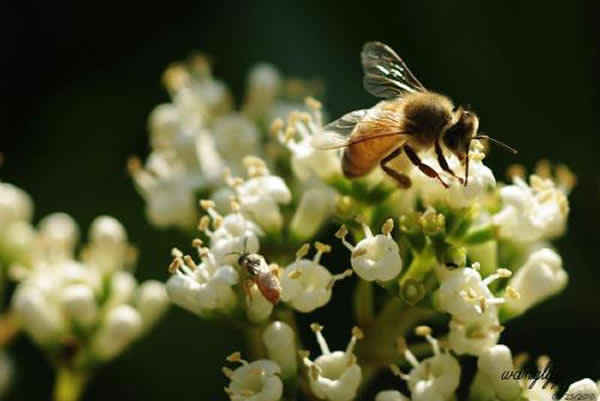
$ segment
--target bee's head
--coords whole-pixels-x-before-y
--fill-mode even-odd
[[[241,253],[238,259],[238,265],[246,270],[247,274],[251,277],[255,277],[259,272],[259,267],[261,264],[261,259],[260,255],[256,254],[246,253]]]
[[[453,122],[446,131],[443,138],[444,144],[451,152],[455,154],[463,166],[468,162],[468,154],[471,142],[471,141],[476,134],[478,129],[479,121],[477,116],[473,112],[465,110],[461,107],[459,107],[455,114],[455,118]]]

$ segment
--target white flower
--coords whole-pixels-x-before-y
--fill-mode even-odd
[[[510,371],[514,371],[514,367],[512,359],[512,355],[510,349],[504,345],[495,345],[482,352],[479,357],[477,365],[480,373],[483,374],[493,391],[499,399],[508,401],[513,400],[521,393],[521,388],[517,380],[503,380],[501,376],[503,372]]]
[[[401,271],[403,266],[403,262],[400,255],[398,245],[390,234],[393,229],[393,219],[388,219],[382,227],[382,233],[374,236],[369,226],[360,219],[357,219],[363,228],[366,237],[354,246],[346,241],[347,230],[345,226],[342,226],[336,235],[352,253],[351,260],[351,264],[354,270],[359,277],[365,280],[370,281],[376,280],[381,281],[388,281],[394,279]]]
[[[248,287],[248,291],[246,294],[246,312],[248,320],[255,323],[259,323],[268,319],[272,312],[274,305],[266,299],[256,285],[252,285]]]
[[[479,140],[473,140],[472,149],[469,154],[469,172],[466,186],[458,179],[444,172],[441,178],[450,186],[446,190],[439,181],[425,175],[417,168],[413,168],[410,177],[414,187],[418,189],[425,203],[433,206],[439,203],[443,203],[453,208],[463,208],[471,206],[486,190],[495,187],[496,183],[494,176],[491,170],[483,164],[484,154]],[[445,155],[449,166],[460,179],[464,179],[465,168],[454,154],[447,151]],[[437,166],[437,156],[432,151],[422,155],[422,162],[431,166]]]
[[[124,227],[118,220],[110,216],[98,216],[92,223],[89,230],[89,242],[82,257],[86,263],[105,273],[110,273],[126,267],[131,263],[132,250],[127,240],[127,235]]]
[[[375,401],[410,401],[410,399],[400,392],[396,390],[386,390],[378,392],[375,398]]]
[[[563,191],[555,186],[554,182],[548,178],[544,179],[533,174],[530,178],[530,186],[519,177],[515,177],[513,185],[503,187],[500,191],[503,203],[503,209],[493,217],[493,221],[499,228],[499,235],[511,241],[528,243],[544,239],[554,238],[564,232],[569,210],[568,201]]]
[[[71,258],[73,258],[76,245],[79,238],[79,229],[77,224],[72,217],[64,213],[53,213],[41,219],[38,225],[39,239],[40,245],[43,249],[45,254],[44,257],[54,261],[58,261]]]
[[[483,314],[481,318],[468,322],[463,322],[454,317],[449,323],[448,345],[450,349],[459,355],[466,354],[477,356],[497,343],[501,332],[505,328],[500,325],[498,318],[492,318]]]
[[[505,302],[504,298],[495,297],[491,292],[488,287],[491,283],[499,278],[503,278],[510,277],[511,271],[504,269],[498,269],[496,273],[490,275],[483,280],[478,271],[478,264],[474,264],[475,268],[460,268],[446,273],[446,277],[443,279],[439,289],[436,294],[436,302],[440,309],[449,313],[454,317],[465,322],[470,322],[486,316],[490,318],[496,318],[497,314],[496,305]],[[514,292],[508,291],[511,296]]]
[[[241,211],[268,232],[273,232],[279,230],[283,223],[283,217],[279,208],[279,204],[288,204],[291,200],[291,193],[284,180],[280,177],[269,174],[264,162],[260,159],[248,156],[244,159],[244,163],[248,169],[250,178],[244,182],[238,183],[235,187],[237,198],[241,207]]]
[[[312,311],[327,304],[331,298],[333,285],[336,281],[348,276],[353,272],[350,270],[338,275],[332,275],[325,267],[320,264],[320,260],[323,253],[330,252],[331,246],[317,242],[315,245],[317,251],[312,260],[303,258],[309,250],[309,244],[306,244],[298,251],[296,261],[287,266],[280,275],[280,279],[282,288],[281,295],[281,300],[290,304],[295,309],[301,312],[307,313]]]
[[[34,285],[28,283],[19,285],[12,299],[12,306],[16,316],[19,320],[25,332],[31,336],[35,342],[41,345],[47,345],[59,341],[67,326],[67,322],[62,314],[58,304],[58,300],[52,297],[49,297]]]
[[[235,353],[227,358],[228,361],[239,362],[243,364],[234,370],[225,367],[223,371],[230,380],[229,386],[225,387],[225,391],[230,397],[231,401],[280,401],[283,394],[283,384],[279,376],[281,369],[274,361],[268,360],[259,360],[249,363],[241,359],[239,353]]]
[[[11,184],[0,182],[0,226],[5,227],[17,221],[30,221],[33,213],[33,203],[29,195],[21,189]]]
[[[412,367],[408,374],[403,374],[396,365],[391,365],[393,373],[405,380],[411,393],[411,399],[414,401],[442,401],[451,399],[459,384],[461,371],[459,363],[452,355],[440,351],[439,345],[437,340],[431,336],[431,329],[426,326],[420,326],[415,329],[415,333],[420,336],[424,336],[432,346],[434,355],[419,362],[411,351],[407,348],[404,340],[400,338],[399,345],[405,358]]]
[[[65,315],[81,326],[88,328],[96,321],[98,309],[93,289],[87,285],[83,284],[74,284],[67,286],[62,290],[60,302]]]
[[[285,144],[292,153],[291,160],[291,166],[296,176],[301,180],[306,180],[312,176],[316,176],[323,180],[328,180],[341,174],[341,160],[336,150],[322,150],[315,147],[327,134],[324,130],[320,103],[312,98],[306,98],[306,104],[312,113],[294,112],[290,114],[285,131],[281,120],[276,120],[271,128],[278,136],[281,143]]]
[[[209,217],[206,216],[201,219],[199,226],[200,231],[202,231],[211,239],[211,245],[210,249],[218,264],[227,264],[232,265],[236,263],[241,253],[258,253],[260,247],[259,236],[263,235],[262,229],[253,222],[244,216],[239,210],[240,208],[237,202],[231,202],[231,208],[233,212],[223,217],[216,211],[214,202],[204,200],[200,202],[203,208],[206,209],[213,222],[214,231],[209,229]]]
[[[310,327],[316,335],[322,354],[313,361],[308,358],[308,352],[301,352],[303,361],[308,370],[308,376],[312,392],[319,398],[331,401],[347,401],[351,400],[355,397],[362,378],[362,372],[353,353],[357,340],[362,338],[363,334],[358,327],[353,328],[351,339],[345,351],[337,351],[331,352],[325,339],[321,333],[322,327],[314,322]]]
[[[290,230],[296,237],[301,239],[310,238],[315,235],[328,218],[335,212],[335,208],[337,196],[337,192],[326,186],[313,187],[304,192],[290,224]]]
[[[205,56],[196,53],[186,64],[177,63],[168,68],[164,74],[164,82],[167,88],[171,93],[173,101],[179,112],[182,128],[186,130],[192,130],[196,129],[220,114],[229,110],[231,106],[231,96],[225,84],[213,77],[210,64]]]
[[[23,221],[18,221],[0,229],[0,268],[4,263],[13,269],[13,264],[21,268],[21,262],[26,262],[28,256],[35,247],[36,235],[34,229],[29,222]]]
[[[210,251],[202,246],[201,241],[194,241],[203,262],[198,266],[189,255],[183,256],[180,251],[174,250],[174,259],[169,268],[172,275],[166,284],[166,289],[171,301],[181,307],[199,315],[204,316],[212,312],[220,312],[227,313],[236,305],[237,299],[232,287],[238,282],[239,278],[237,271],[231,265],[218,265]]]
[[[110,295],[104,304],[109,308],[114,306],[132,301],[136,291],[138,284],[134,276],[130,273],[126,271],[116,271],[109,277],[110,289]]]
[[[530,254],[524,265],[515,274],[508,283],[520,294],[520,298],[508,299],[504,307],[509,314],[513,315],[522,313],[534,305],[547,298],[558,293],[566,286],[568,279],[567,272],[562,268],[563,263],[561,257],[550,248],[543,248]]]
[[[243,109],[244,113],[254,118],[258,118],[265,117],[265,115],[274,104],[281,89],[282,78],[278,70],[273,66],[267,63],[259,63],[252,68],[248,75],[246,94],[246,98],[244,102]]]
[[[121,352],[141,333],[142,327],[142,320],[138,312],[131,305],[122,304],[110,310],[99,328],[92,341],[92,349],[96,356],[102,359],[107,360],[112,358]]]
[[[296,377],[297,371],[296,335],[291,327],[285,323],[280,321],[275,321],[266,328],[263,333],[263,342],[266,348],[269,358],[277,363],[280,367],[284,377]]]
[[[144,328],[145,329],[151,326],[163,315],[167,308],[169,303],[169,299],[164,285],[160,282],[152,280],[149,280],[140,285],[137,290],[136,296],[135,305],[142,319]]]
[[[242,163],[244,156],[251,154],[260,155],[260,133],[255,123],[240,113],[230,113],[217,118],[212,125],[212,131],[217,151],[219,152],[225,163],[231,170],[233,174],[238,175],[242,174],[244,170]]]
[[[575,399],[576,400],[580,399],[597,400],[600,395],[599,389],[596,384],[590,378],[586,378],[571,384],[563,396],[560,400],[562,401],[571,400]]]
[[[137,158],[129,159],[128,168],[139,192],[146,202],[146,213],[151,223],[159,227],[178,226],[185,229],[191,229],[197,220],[197,208],[195,192],[207,185],[205,176],[188,173],[178,160],[170,160],[162,153],[153,152],[148,158],[145,169]]]

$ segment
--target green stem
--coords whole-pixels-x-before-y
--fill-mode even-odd
[[[384,306],[381,312],[366,332],[364,340],[358,345],[356,353],[363,369],[363,379],[359,391],[364,390],[380,371],[385,368],[391,363],[397,362],[400,357],[396,349],[396,339],[400,336],[405,336],[419,323],[429,318],[435,313],[431,310],[417,307],[410,307],[399,299],[393,296]]]
[[[53,395],[53,401],[78,401],[81,397],[89,380],[90,376],[88,372],[80,370],[75,370],[68,367],[62,367],[58,369]]]

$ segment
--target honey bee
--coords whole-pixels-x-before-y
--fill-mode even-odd
[[[279,302],[281,290],[281,285],[278,277],[268,266],[263,256],[255,253],[250,253],[246,252],[244,243],[244,251],[239,253],[238,264],[244,271],[247,277],[244,284],[245,290],[251,300],[250,287],[255,284],[263,296],[271,303],[275,305]]]
[[[371,108],[351,112],[325,126],[326,138],[316,142],[315,147],[321,149],[343,148],[342,171],[347,178],[361,177],[369,173],[378,165],[403,188],[410,188],[411,182],[408,176],[390,167],[388,163],[404,152],[412,164],[429,177],[436,179],[447,189],[448,185],[434,168],[422,162],[417,153],[434,148],[440,168],[466,186],[468,178],[469,158],[468,154],[472,139],[487,139],[515,153],[514,149],[485,135],[478,135],[479,118],[473,112],[460,107],[456,108],[448,97],[428,90],[422,85],[392,48],[380,42],[368,42],[363,47],[361,58],[364,73],[363,84],[365,89],[374,96],[384,99]],[[444,148],[454,154],[465,168],[464,178],[458,177],[450,167],[444,154]]]

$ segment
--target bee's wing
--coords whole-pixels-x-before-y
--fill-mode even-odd
[[[388,99],[400,97],[407,93],[427,91],[424,87],[412,73],[404,62],[396,53],[392,48],[380,42],[369,42],[364,45],[361,55],[361,59],[364,72],[363,85],[368,92],[377,97]]]
[[[382,137],[401,135],[408,135],[409,133],[403,131],[403,126],[402,121],[398,114],[390,111],[371,109],[364,109],[351,112],[330,123],[324,127],[322,135],[314,136],[312,144],[315,148],[322,150],[336,149],[346,147],[350,145]],[[361,130],[356,135],[351,135],[359,125]]]

